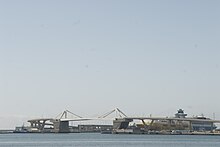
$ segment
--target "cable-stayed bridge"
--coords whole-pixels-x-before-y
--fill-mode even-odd
[[[71,122],[86,122],[97,121],[95,122],[111,121],[111,124],[115,118],[119,118],[128,117],[118,108],[116,108],[102,115],[97,117],[83,117],[68,110],[66,110],[62,112],[54,118],[41,118],[28,120],[28,122],[32,125],[30,125],[32,129],[34,129],[39,132],[44,132],[48,130],[52,130],[54,132],[69,132],[69,126]]]
[[[171,130],[173,123],[181,124],[183,122],[187,122],[189,129],[189,131],[193,131],[193,125],[195,124],[208,125],[210,128],[211,132],[213,131],[215,127],[214,123],[220,123],[220,120],[204,119],[199,118],[181,117],[145,117],[133,116],[135,117],[128,116],[118,108],[116,108],[112,110],[97,117],[83,117],[72,112],[68,110],[66,110],[62,112],[54,118],[46,118],[32,119],[27,121],[31,124],[30,128],[34,130],[31,132],[53,132],[57,133],[62,132],[62,133],[69,132],[71,127],[74,128],[69,124],[77,122],[80,123],[85,123],[89,124],[89,126],[98,127],[103,125],[98,125],[99,122],[108,121],[111,123],[111,128],[114,130],[124,130],[128,128],[130,122],[132,122],[136,120],[140,121],[144,127],[144,132],[148,132],[152,127],[155,121],[156,122],[166,122],[169,129],[171,132]],[[146,125],[146,120],[150,121],[150,123]],[[95,121],[95,125],[92,125],[91,121]]]

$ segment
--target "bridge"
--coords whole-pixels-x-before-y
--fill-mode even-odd
[[[173,122],[181,123],[184,122],[188,122],[189,130],[193,132],[193,126],[192,128],[193,123],[200,123],[207,124],[212,127],[211,128],[211,132],[213,131],[215,122],[216,123],[220,123],[220,120],[203,119],[193,118],[189,118],[185,117],[181,118],[173,117],[129,117],[119,109],[117,108],[116,108],[100,116],[96,117],[83,117],[72,112],[68,110],[66,110],[61,113],[54,118],[44,118],[28,120],[28,122],[32,125],[30,125],[34,132],[47,132],[62,133],[66,133],[70,131],[70,122],[86,122],[94,120],[99,121],[107,120],[113,122],[113,130],[124,130],[128,128],[129,127],[129,123],[134,121],[135,120],[139,120],[141,121],[143,126],[144,126],[144,131],[147,132],[152,129],[153,124],[158,121],[166,121],[169,128],[171,132],[171,126]],[[114,114],[116,115],[112,118],[109,118],[110,115]],[[146,125],[146,120],[150,121],[150,123]]]
[[[62,133],[66,133],[70,131],[69,128],[69,122],[78,122],[95,120],[100,121],[106,120],[110,120],[113,121],[116,117],[118,118],[127,117],[120,109],[116,108],[100,116],[96,117],[83,117],[72,112],[68,110],[66,110],[61,113],[54,118],[46,118],[32,119],[27,121],[31,124],[30,126],[32,130],[32,132],[47,132]],[[113,114],[114,113],[115,113],[115,117],[110,119],[110,118],[107,117]]]

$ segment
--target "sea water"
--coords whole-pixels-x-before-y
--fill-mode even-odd
[[[199,135],[201,136],[193,135],[140,135],[110,134],[88,133],[71,133],[69,134],[0,134],[0,147],[78,147],[76,146],[83,147],[220,147],[220,136],[211,136]]]

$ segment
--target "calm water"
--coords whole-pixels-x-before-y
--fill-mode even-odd
[[[138,147],[220,147],[220,136],[184,136],[178,135],[180,136],[170,135],[131,135],[103,134],[77,133],[75,134],[0,134],[0,147],[73,147],[77,146],[84,147]]]

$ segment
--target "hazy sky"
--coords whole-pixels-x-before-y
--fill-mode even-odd
[[[106,0],[4,0],[0,0],[0,121],[0,128],[12,128],[16,125],[22,125],[27,119],[37,117],[53,117],[62,111],[66,109],[80,115],[87,116],[100,115],[114,108],[118,107],[128,115],[135,115],[172,116],[178,108],[183,108],[189,116],[203,114],[211,118],[215,112],[216,119],[220,119],[220,28],[220,0]]]

